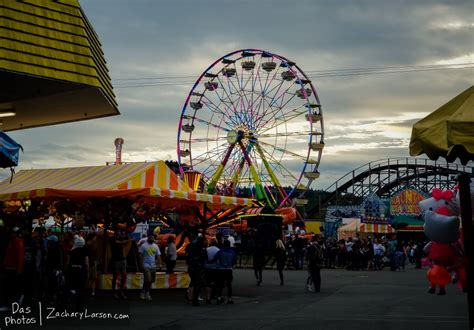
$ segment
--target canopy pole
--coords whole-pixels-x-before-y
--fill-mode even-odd
[[[460,208],[462,227],[464,238],[464,249],[468,259],[467,280],[467,297],[468,303],[469,325],[469,329],[474,329],[474,310],[473,306],[474,300],[474,285],[472,278],[474,275],[474,264],[473,259],[474,253],[473,249],[474,249],[473,239],[474,237],[472,227],[472,211],[470,185],[470,176],[466,173],[462,173],[458,175],[460,202]]]

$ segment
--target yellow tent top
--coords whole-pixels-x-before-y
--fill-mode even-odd
[[[217,206],[250,206],[255,202],[251,199],[228,196],[201,194],[193,191],[162,161],[105,166],[99,166],[47,169],[22,170],[15,174],[12,182],[8,179],[0,183],[0,201],[55,197],[79,198],[102,197],[113,197],[120,196],[133,198],[138,196],[160,199],[169,204],[185,200],[191,203],[207,203]]]
[[[431,159],[437,159],[444,156],[449,162],[459,157],[464,165],[470,160],[474,160],[474,86],[472,86],[424,118],[414,124],[412,131],[410,145],[410,155],[415,156],[425,153]]]
[[[0,111],[14,111],[17,115],[3,118],[1,129],[7,131],[101,117],[119,114],[105,60],[98,37],[86,17],[77,0],[58,0],[54,1],[32,0],[0,0],[0,83],[2,87],[0,91]]]

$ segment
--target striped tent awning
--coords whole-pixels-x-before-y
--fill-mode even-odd
[[[356,219],[349,223],[340,227],[337,232],[348,232],[371,233],[382,233],[387,234],[396,232],[394,228],[388,224],[373,224],[361,223],[359,219]]]
[[[383,233],[387,234],[391,233],[395,233],[395,229],[393,229],[390,225],[386,224],[372,224],[362,223],[360,226],[360,232],[371,233]]]
[[[136,197],[140,196],[154,198],[165,199],[171,203],[185,200],[197,203],[207,203],[215,205],[242,205],[249,206],[253,204],[253,199],[195,193],[162,161],[105,166],[98,166],[52,169],[21,170],[13,178],[12,184],[7,180],[0,183],[0,201],[28,199],[43,197],[61,197],[76,198],[99,197],[115,197],[119,196],[130,197]]]

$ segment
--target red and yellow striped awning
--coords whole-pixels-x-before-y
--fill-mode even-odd
[[[360,226],[360,232],[371,233],[384,233],[388,234],[397,232],[390,225],[386,224],[372,224],[362,223]]]
[[[244,205],[249,206],[253,204],[253,199],[195,193],[162,161],[153,162],[136,163],[108,166],[76,167],[72,168],[23,170],[14,175],[12,183],[7,180],[0,183],[0,201],[28,199],[43,197],[61,197],[76,198],[99,197],[136,197],[140,196],[178,201],[186,200],[198,203],[207,203],[215,205]]]

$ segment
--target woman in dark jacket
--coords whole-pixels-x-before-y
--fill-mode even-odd
[[[280,285],[284,285],[283,270],[285,266],[286,262],[286,257],[287,259],[285,245],[281,239],[278,239],[276,242],[275,256],[277,267],[277,269],[279,273],[280,281]]]

